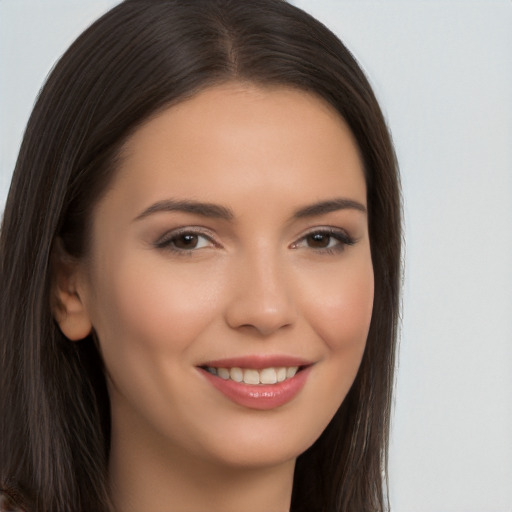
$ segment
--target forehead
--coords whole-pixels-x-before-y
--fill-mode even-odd
[[[360,155],[352,133],[340,115],[322,99],[310,93],[285,87],[261,87],[244,84],[231,83],[207,89],[187,100],[170,107],[144,123],[125,143],[120,166],[114,180],[114,190],[122,191],[131,203],[143,209],[145,202],[155,202],[171,195],[217,202],[221,200],[231,201],[259,193],[271,200],[282,201],[282,192],[304,196],[348,195],[362,202],[366,203],[366,189]]]

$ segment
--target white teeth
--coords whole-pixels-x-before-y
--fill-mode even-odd
[[[260,383],[265,384],[275,384],[277,381],[277,377],[276,370],[273,368],[268,368],[261,370],[259,377]]]
[[[217,371],[217,375],[223,379],[226,380],[230,378],[230,373],[228,369],[224,368],[218,368]]]
[[[258,370],[252,369],[247,369],[245,370],[244,371],[244,377],[243,379],[244,383],[249,384],[259,384],[260,382],[260,375]]]
[[[236,367],[229,369],[229,374],[231,379],[234,381],[238,382],[242,382],[244,377],[243,370],[240,368]]]
[[[297,372],[298,371],[298,367],[296,366],[292,367],[288,367],[286,371],[286,377],[289,378],[293,377]]]
[[[236,382],[243,382],[250,385],[265,384],[273,384],[282,382],[290,378],[294,377],[297,372],[299,367],[296,366],[292,367],[280,367],[276,368],[272,367],[266,368],[260,370],[254,369],[243,369],[238,367],[228,368],[223,368],[207,367],[206,370],[211,373],[225,380],[231,379]]]

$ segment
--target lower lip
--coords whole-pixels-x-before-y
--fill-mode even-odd
[[[229,399],[237,404],[248,408],[260,410],[267,410],[276,408],[284,405],[292,400],[301,390],[305,384],[312,366],[308,366],[300,371],[293,377],[279,383],[267,385],[263,384],[255,385],[251,385],[234,381],[230,379],[223,379],[201,368],[198,369],[212,385]]]

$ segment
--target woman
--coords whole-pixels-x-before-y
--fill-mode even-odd
[[[161,0],[127,0],[106,14],[78,38],[54,69],[36,104],[23,141],[5,211],[0,242],[2,439],[0,482],[5,498],[28,511],[99,511],[284,510],[301,511],[384,510],[383,473],[386,463],[400,277],[400,208],[398,178],[392,145],[380,110],[365,77],[346,48],[325,27],[300,10],[280,0]]]

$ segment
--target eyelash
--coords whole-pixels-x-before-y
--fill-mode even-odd
[[[157,249],[162,249],[170,251],[178,255],[190,256],[196,251],[205,247],[181,248],[175,246],[176,241],[182,237],[188,236],[206,239],[208,242],[208,246],[220,247],[212,238],[196,228],[184,228],[179,230],[168,233],[162,237],[154,244]],[[338,243],[332,247],[323,247],[317,248],[313,247],[309,247],[318,253],[325,254],[337,254],[343,252],[346,246],[351,246],[355,244],[356,240],[348,235],[344,230],[329,228],[322,228],[313,230],[302,237],[291,245],[294,250],[300,248],[300,244],[306,241],[310,237],[317,235],[329,237],[329,245],[334,238]]]
[[[322,254],[338,254],[344,251],[346,246],[351,246],[355,244],[356,240],[350,236],[343,230],[331,228],[321,228],[313,230],[302,237],[291,246],[295,249],[298,248],[299,244],[305,241],[310,237],[317,235],[325,236],[330,238],[329,245],[333,238],[338,242],[334,247],[315,248],[311,248]]]
[[[191,256],[193,252],[201,248],[194,247],[190,249],[182,248],[177,248],[175,245],[176,241],[182,237],[189,236],[207,239],[209,246],[219,247],[219,245],[209,236],[197,228],[192,228],[188,227],[175,231],[166,234],[155,243],[155,248],[167,250],[179,255],[187,255]]]

